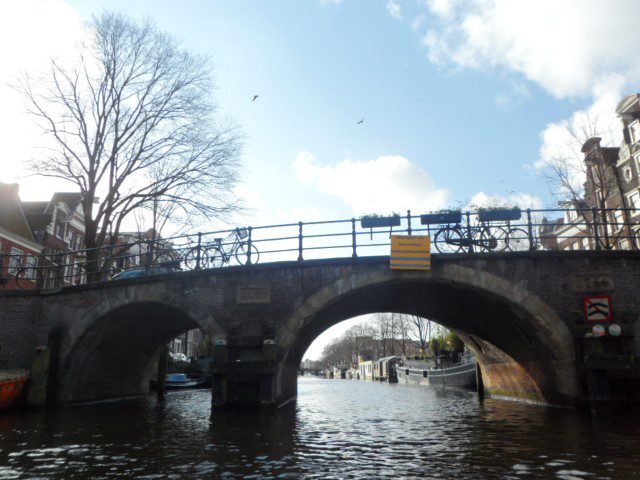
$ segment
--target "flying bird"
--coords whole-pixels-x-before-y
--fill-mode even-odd
[[[365,119],[365,117],[364,117],[359,121],[358,120],[357,125],[359,124],[363,124]]]
[[[259,95],[255,94],[257,95],[254,95],[251,101],[252,102],[254,102],[257,98],[258,100]]]

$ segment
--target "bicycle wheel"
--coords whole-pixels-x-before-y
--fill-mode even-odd
[[[248,263],[248,258],[249,246],[247,242],[241,242],[236,249],[235,252],[236,261],[241,265],[244,265]],[[255,244],[251,244],[250,250],[251,252],[251,264],[256,264],[259,260],[259,252]]]
[[[636,250],[640,250],[640,229],[636,229],[632,234],[632,249]]]
[[[224,251],[219,247],[212,247],[207,250],[207,256],[210,269],[211,268],[218,268],[229,262],[230,257],[226,255]]]
[[[434,238],[434,242],[436,249],[439,253],[457,253],[462,251],[463,247],[463,239],[461,231],[455,227],[444,227],[436,232]]]
[[[480,235],[480,244],[483,251],[492,251],[501,252],[505,250],[507,246],[507,233],[505,229],[501,227],[493,226],[495,227],[486,227],[481,230]]]
[[[506,240],[506,244],[507,250],[512,251],[526,251],[530,249],[529,235],[526,229],[520,228],[510,228],[507,233]]]
[[[198,248],[194,247],[189,249],[183,257],[182,262],[186,270],[193,270],[197,268],[208,268],[208,264],[207,251],[203,248],[200,249],[200,260],[198,266]]]

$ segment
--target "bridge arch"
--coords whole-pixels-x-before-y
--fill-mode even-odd
[[[58,403],[67,403],[141,395],[147,392],[152,369],[162,346],[185,331],[195,328],[202,328],[213,341],[226,338],[224,330],[198,302],[179,293],[165,289],[160,283],[132,287],[123,287],[117,291],[112,291],[107,299],[88,311],[86,315],[67,329],[61,343],[58,380]]]
[[[470,348],[476,352],[488,390],[493,394],[517,397],[549,403],[574,403],[580,395],[576,372],[574,344],[570,330],[555,311],[538,297],[519,285],[485,271],[454,264],[439,264],[429,271],[396,271],[384,268],[361,274],[349,274],[328,285],[311,296],[294,312],[278,335],[277,342],[283,359],[276,384],[283,396],[295,395],[297,368],[306,350],[317,336],[329,327],[349,318],[369,313],[382,312],[410,313],[432,319],[460,333]]]

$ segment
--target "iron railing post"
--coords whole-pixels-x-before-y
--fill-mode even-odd
[[[356,229],[356,219],[352,217],[351,221],[352,229],[352,258],[357,258],[357,250]]]
[[[529,241],[530,245],[529,250],[531,251],[535,250],[534,240],[533,233],[533,228],[531,214],[531,210],[529,207],[526,211],[527,215],[527,225]]]
[[[466,212],[467,233],[467,239],[469,243],[468,252],[469,253],[473,253],[472,231],[471,230],[470,217],[471,215],[469,211]]]
[[[153,244],[151,240],[147,240],[146,263],[145,267],[145,271],[149,271],[153,259],[152,254],[153,256]]]
[[[5,279],[4,272],[5,268],[4,267],[5,254],[1,252],[0,253],[0,286],[1,286],[7,283],[8,279],[8,265],[7,268],[7,275]]]
[[[250,225],[247,230],[248,230],[247,245],[247,265],[251,265],[252,261],[251,257],[252,251],[252,228]]]
[[[202,233],[198,232],[197,236],[198,240],[197,242],[196,257],[196,265],[195,269],[198,270],[201,268],[201,258],[202,238]]]
[[[56,286],[60,287],[63,286],[63,278],[64,264],[65,262],[64,257],[64,253],[61,253],[59,257],[59,262],[57,266],[56,273]]]
[[[600,250],[601,248],[598,229],[597,212],[597,210],[594,206],[592,209],[592,218],[594,229],[594,236],[595,246],[596,250]]]
[[[408,224],[407,231],[408,235],[412,235],[411,220],[411,210],[407,210],[407,220]]]
[[[303,259],[303,222],[299,222],[298,248],[298,261],[302,261]]]

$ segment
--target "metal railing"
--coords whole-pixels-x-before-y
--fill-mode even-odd
[[[416,215],[408,211],[405,215],[373,216],[327,221],[301,222],[204,232],[159,239],[141,239],[127,243],[119,243],[95,249],[50,252],[34,255],[19,253],[0,253],[0,287],[10,289],[49,288],[176,271],[185,271],[286,260],[304,261],[309,259],[385,255],[389,253],[390,235],[430,235],[432,253],[468,253],[549,250],[640,250],[640,209],[515,209],[490,209],[466,212],[452,210]]]

